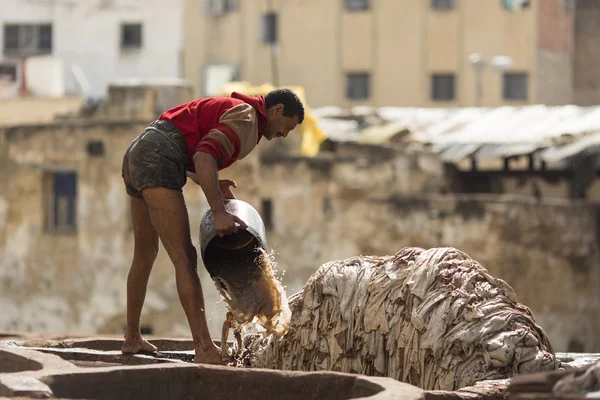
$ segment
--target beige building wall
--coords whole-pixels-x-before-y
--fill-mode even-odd
[[[503,78],[502,74],[489,67],[484,73],[482,106],[518,105],[535,103],[540,100],[535,98],[536,72],[536,60],[535,56],[536,42],[536,28],[539,1],[530,1],[530,7],[519,12],[510,12],[502,8],[500,1],[461,0],[463,5],[460,10],[462,21],[459,25],[463,28],[461,44],[462,48],[460,59],[462,67],[459,75],[461,79],[461,101],[456,105],[461,106],[470,106],[475,104],[475,74],[468,58],[471,53],[480,53],[488,60],[495,56],[510,56],[515,64],[506,72],[524,73],[528,74],[528,99],[524,101],[509,101],[503,99]]]
[[[62,114],[77,113],[82,103],[82,98],[78,97],[47,98],[39,97],[16,97],[8,99],[0,99],[0,126],[5,125],[36,123],[48,122],[54,120],[57,116]]]
[[[550,105],[571,104],[575,99],[574,71],[575,65],[574,49],[575,39],[574,29],[575,19],[575,10],[567,8],[567,3],[563,0],[548,0],[539,3],[539,12],[537,60],[538,65],[537,82],[537,98]]]
[[[600,15],[600,8],[597,0],[578,0],[575,21],[575,26],[574,73],[575,100],[576,104],[585,105],[595,105],[600,104],[600,36],[597,32]]]
[[[345,1],[295,0],[237,0],[237,9],[218,16],[207,15],[198,1],[186,0],[184,51],[185,77],[193,83],[198,96],[205,95],[204,66],[212,64],[233,63],[240,66],[238,78],[256,85],[269,82],[281,85],[301,85],[306,88],[307,100],[311,106],[337,105],[410,106],[447,107],[476,105],[475,71],[469,60],[469,54],[480,53],[488,60],[497,55],[511,56],[515,64],[506,72],[527,74],[527,98],[523,100],[505,100],[503,94],[503,74],[489,67],[483,73],[483,106],[517,105],[548,102],[554,104],[571,101],[570,89],[572,78],[570,53],[556,48],[551,40],[540,40],[540,35],[548,35],[549,27],[559,23],[565,30],[572,25],[573,13],[566,13],[562,0],[530,1],[530,6],[515,13],[504,9],[500,1],[457,0],[455,9],[433,9],[430,1],[409,1],[385,0],[371,1],[368,10],[346,10]],[[432,100],[432,74],[455,74],[455,91],[453,100]],[[278,14],[278,46],[273,50],[261,41],[261,15],[269,9]],[[347,73],[368,73],[370,83],[368,99],[347,99]],[[552,76],[557,82],[548,82]]]

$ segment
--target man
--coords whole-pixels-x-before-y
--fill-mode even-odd
[[[127,326],[122,353],[155,352],[157,348],[141,337],[140,317],[150,273],[159,249],[158,240],[160,239],[175,268],[177,291],[191,330],[195,348],[194,362],[222,364],[220,351],[212,342],[208,328],[201,285],[197,271],[197,252],[191,240],[189,219],[182,191],[188,175],[201,186],[212,211],[216,233],[220,236],[237,232],[238,226],[246,229],[245,223],[225,210],[223,198],[233,198],[230,187],[237,187],[234,181],[218,180],[218,171],[247,156],[264,136],[267,140],[284,138],[305,118],[302,101],[289,89],[277,89],[264,96],[247,96],[233,92],[231,97],[198,99],[167,110],[131,143],[124,155],[122,174],[127,192],[131,198],[131,213],[135,243],[133,259],[127,282]]]

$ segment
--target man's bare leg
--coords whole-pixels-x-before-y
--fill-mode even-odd
[[[131,197],[131,214],[134,236],[134,255],[127,282],[127,328],[121,353],[128,354],[138,353],[142,351],[153,352],[158,349],[143,338],[140,331],[140,317],[145,298],[148,280],[159,250],[158,243],[158,235],[152,223],[147,205],[143,199]]]
[[[195,357],[194,362],[217,364],[222,364],[220,352],[213,342],[208,328],[201,285],[197,270],[197,254],[191,240],[188,214],[183,195],[181,192],[160,187],[144,189],[143,193],[154,226],[163,245],[175,267],[177,289],[181,303],[187,316],[195,346]]]

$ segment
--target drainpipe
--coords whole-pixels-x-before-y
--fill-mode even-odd
[[[26,63],[26,57],[21,57],[20,62],[20,70],[21,72],[19,90],[19,95],[24,96],[28,94],[26,75],[26,69],[25,71]]]

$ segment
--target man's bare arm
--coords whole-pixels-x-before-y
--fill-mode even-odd
[[[193,156],[196,173],[196,181],[202,188],[210,207],[214,213],[221,213],[225,212],[225,208],[218,181],[218,171],[217,162],[211,154],[200,151]]]
[[[194,155],[194,161],[196,172],[196,181],[201,187],[206,197],[213,214],[214,226],[217,235],[222,236],[226,234],[237,232],[236,222],[245,229],[247,226],[242,220],[226,211],[218,179],[218,169],[216,160],[211,154],[200,151]]]

